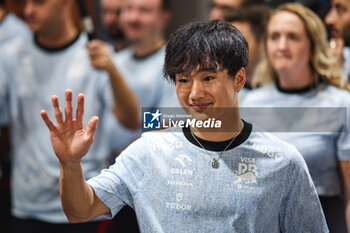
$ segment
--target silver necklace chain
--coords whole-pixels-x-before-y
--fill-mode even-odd
[[[190,128],[190,132],[192,136],[195,140],[201,147],[206,153],[213,161],[211,164],[213,168],[218,169],[220,165],[218,160],[221,159],[222,154],[226,151],[235,139],[241,132],[244,126],[244,124],[241,120],[241,125],[240,129],[236,135],[235,135],[224,149],[223,151],[219,152],[219,158],[217,159],[211,156],[211,155],[199,141],[195,135],[193,133],[191,129]]]

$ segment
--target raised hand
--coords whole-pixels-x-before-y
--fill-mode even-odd
[[[84,95],[80,94],[78,95],[76,115],[76,119],[73,119],[72,91],[68,89],[65,92],[65,111],[66,119],[63,119],[62,112],[59,105],[58,96],[52,96],[52,103],[54,108],[54,112],[57,123],[56,127],[45,110],[41,110],[41,115],[50,131],[50,136],[54,151],[56,155],[61,163],[80,162],[81,158],[87,153],[93,141],[96,128],[99,117],[95,116],[90,119],[86,130],[84,130],[83,125],[84,101]]]
[[[88,53],[90,58],[91,65],[95,68],[104,70],[110,73],[115,66],[112,60],[108,45],[105,43],[99,40],[93,40],[87,44]]]

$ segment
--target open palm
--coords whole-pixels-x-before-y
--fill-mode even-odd
[[[66,163],[79,161],[88,151],[93,141],[98,119],[96,116],[91,118],[89,122],[86,130],[84,130],[83,125],[84,101],[84,94],[78,94],[78,104],[76,112],[76,119],[73,119],[72,90],[66,90],[65,95],[65,111],[66,119],[63,119],[62,112],[60,108],[57,95],[52,97],[52,102],[54,109],[55,116],[57,123],[56,127],[45,110],[41,110],[41,115],[50,131],[50,136],[54,151],[61,163]]]

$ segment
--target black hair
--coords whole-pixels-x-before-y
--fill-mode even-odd
[[[234,78],[236,73],[242,68],[246,68],[248,61],[248,45],[244,37],[240,31],[230,24],[219,20],[213,20],[215,21],[199,22],[193,22],[180,28],[171,35],[166,47],[164,70],[164,76],[174,82],[175,82],[175,75],[178,74],[189,76],[195,70],[198,72],[207,71],[216,73],[225,69],[227,69],[230,76]]]
[[[4,6],[5,4],[5,0],[0,0],[0,6]]]
[[[268,20],[271,13],[271,9],[267,6],[260,6],[254,5],[256,6],[250,6],[243,9],[245,10],[235,9],[231,10],[225,13],[224,18],[224,20],[231,23],[238,22],[247,22],[249,25],[252,33],[257,41],[261,41],[265,38],[264,37],[267,27]]]

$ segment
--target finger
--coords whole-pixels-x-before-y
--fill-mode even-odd
[[[42,119],[43,119],[47,126],[50,131],[54,131],[56,130],[56,126],[53,123],[49,117],[46,111],[45,110],[41,110],[40,114],[41,114]]]
[[[99,44],[98,41],[94,41],[94,40],[90,42],[89,42],[86,47],[87,47],[89,51],[94,51],[98,49],[99,48]]]
[[[92,62],[96,61],[99,57],[100,55],[98,51],[89,51],[89,55],[90,59]]]
[[[72,91],[69,89],[68,88],[65,92],[65,101],[66,99],[65,107],[66,121],[72,121],[73,117],[72,114],[73,110],[72,95]]]
[[[86,135],[88,138],[93,139],[93,137],[97,127],[97,123],[99,119],[97,118],[99,117],[95,116],[91,118],[88,123],[86,131]]]
[[[88,52],[89,56],[91,57],[92,56],[96,56],[98,51],[94,48],[93,47],[89,47]]]
[[[90,40],[90,45],[95,46],[93,47],[97,47],[101,45],[101,40],[95,39],[91,41]]]
[[[81,122],[83,121],[84,107],[84,96],[81,92],[78,96],[77,104],[76,117],[76,118],[79,123],[79,121]]]
[[[56,120],[58,124],[62,124],[63,122],[62,111],[59,105],[59,101],[57,96],[55,95],[53,96],[51,97],[53,98],[51,98],[54,109],[54,113]]]
[[[92,41],[91,41],[86,44],[86,48],[91,49],[94,45],[95,43],[93,39]]]

